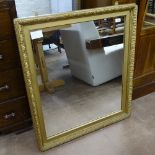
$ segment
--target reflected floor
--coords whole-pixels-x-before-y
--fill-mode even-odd
[[[92,87],[81,81],[73,77],[72,76],[69,68],[62,67],[68,64],[66,56],[64,50],[61,54],[56,51],[57,50],[53,50],[45,54],[48,73],[50,79],[61,79],[65,81],[65,85],[61,87],[53,94],[49,94],[46,92],[41,93],[41,98],[43,107],[43,111],[47,136],[51,136],[64,131],[89,122],[103,116],[111,114],[112,112],[116,112],[120,111],[121,107],[121,77],[115,79],[111,81],[101,85],[97,87]]]

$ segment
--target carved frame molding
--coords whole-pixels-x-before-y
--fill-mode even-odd
[[[111,124],[122,120],[126,118],[130,115],[131,109],[131,104],[133,85],[134,58],[135,54],[136,31],[137,17],[137,8],[135,4],[130,4],[128,5],[120,5],[100,8],[84,10],[77,11],[61,14],[40,16],[36,17],[25,18],[15,19],[14,21],[17,39],[20,52],[20,56],[22,64],[23,71],[29,102],[30,107],[36,136],[39,148],[43,151],[61,144],[86,134],[104,127]],[[36,74],[31,45],[31,41],[29,35],[30,31],[39,29],[44,28],[54,27],[67,24],[72,24],[77,22],[81,22],[111,17],[121,16],[125,16],[125,43],[125,47],[123,75],[123,80],[122,103],[122,107],[120,112],[114,113],[106,117],[100,118],[94,121],[72,129],[59,134],[55,135],[51,137],[47,137],[46,134],[43,117],[39,94],[39,89],[36,82]]]

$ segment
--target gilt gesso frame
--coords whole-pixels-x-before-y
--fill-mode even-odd
[[[37,139],[38,144],[39,148],[43,151],[61,144],[101,128],[124,119],[130,115],[131,109],[131,104],[133,84],[134,58],[135,52],[136,30],[137,8],[135,4],[131,4],[127,5],[120,5],[100,8],[84,10],[60,14],[40,16],[34,17],[14,19],[15,26],[18,43],[23,72],[26,85],[27,93],[33,121],[33,125]],[[51,137],[47,137],[46,134],[41,103],[40,101],[39,88],[37,84],[37,78],[36,74],[35,65],[32,48],[30,34],[31,31],[46,28],[54,28],[62,26],[79,22],[83,22],[100,19],[112,17],[116,17],[117,16],[124,16],[125,22],[125,29],[124,34],[125,32],[124,44],[125,42],[124,51],[124,58],[122,88],[122,97],[121,110],[117,112],[111,114],[105,117],[102,117],[88,123],[58,134]]]

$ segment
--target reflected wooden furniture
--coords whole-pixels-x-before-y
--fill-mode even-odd
[[[45,31],[45,33],[43,29],[43,43],[41,44],[46,45],[48,44],[49,46],[49,48],[51,48],[50,44],[55,44],[57,47],[59,53],[61,53],[61,48],[65,48],[63,46],[63,44],[61,44],[60,33],[59,31]]]
[[[148,0],[148,4],[147,2],[148,7],[147,8],[147,12],[154,14],[155,12],[155,7],[154,9],[155,4],[155,0]]]
[[[144,24],[145,12],[148,0],[118,0],[119,4],[136,3],[138,4],[137,32],[136,52],[135,57],[135,65],[134,78],[134,82],[133,99],[143,96],[152,92],[155,91],[155,46],[154,42],[155,38],[155,27],[151,26],[150,26],[146,28],[146,25],[144,28]],[[92,4],[90,1],[91,0],[82,0],[82,7],[83,9],[90,8],[99,7],[103,6],[112,5],[112,0],[110,5],[110,2],[108,1],[96,0],[92,0]]]
[[[31,125],[31,119],[25,87],[19,56],[17,44],[13,25],[13,20],[16,16],[15,4],[13,0],[1,0],[0,3],[0,133],[5,133],[25,128],[26,127]]]
[[[123,43],[123,33],[119,33],[121,34],[115,34],[107,37],[107,36],[99,38],[100,39],[96,39],[86,40],[86,48],[89,49],[96,49],[105,47],[114,45]]]
[[[41,93],[43,91],[47,91],[49,93],[53,93],[57,87],[63,86],[64,85],[64,81],[62,80],[54,80],[50,81],[48,77],[48,72],[46,66],[45,58],[43,48],[43,34],[41,30],[39,30],[39,31],[31,33],[31,37],[32,41],[33,51],[35,55],[35,62],[38,67],[40,75],[41,75],[41,84],[39,85]]]

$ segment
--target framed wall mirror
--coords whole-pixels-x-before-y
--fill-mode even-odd
[[[91,9],[60,14],[14,19],[15,26],[24,76],[28,95],[33,122],[39,148],[43,151],[61,144],[111,124],[127,118],[130,114],[131,109],[132,87],[134,64],[134,58],[136,34],[136,28],[137,8],[134,3],[129,5],[120,5],[101,8]]]

